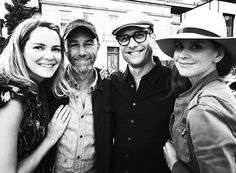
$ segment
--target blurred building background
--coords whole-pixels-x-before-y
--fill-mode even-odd
[[[213,0],[209,2],[206,2],[202,0],[66,0],[32,0],[26,5],[37,7],[43,16],[61,27],[62,31],[68,22],[78,18],[82,18],[89,21],[94,24],[97,29],[101,45],[96,63],[96,66],[104,66],[108,68],[112,68],[114,70],[125,70],[126,64],[122,57],[118,44],[111,32],[114,24],[119,16],[124,13],[131,11],[138,11],[147,13],[154,22],[154,37],[159,38],[157,37],[170,35],[176,32],[183,18],[184,18],[193,13],[201,13],[202,11],[211,10],[216,11],[223,14],[225,17],[228,29],[228,35],[231,36],[235,35],[236,29],[235,25],[236,5],[236,0]],[[171,58],[163,54],[155,43],[152,44],[155,48],[154,54],[158,56],[165,65],[171,65]],[[0,37],[4,36],[5,30],[0,28]],[[0,8],[0,18],[4,18],[2,14]],[[0,4],[4,2],[1,0]]]

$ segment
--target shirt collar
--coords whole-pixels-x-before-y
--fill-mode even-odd
[[[93,82],[90,87],[90,92],[94,91],[96,89],[97,85],[98,77],[98,73],[95,67],[93,70],[93,72],[95,76],[95,78]]]
[[[147,80],[152,84],[154,84],[160,80],[160,78],[167,77],[166,71],[163,70],[162,65],[156,64],[147,74],[142,77],[142,79]],[[133,78],[133,77],[128,67],[129,66],[127,66],[126,70],[123,75],[122,80],[125,81],[128,79]]]
[[[219,76],[217,71],[216,70],[208,74],[199,80],[196,85],[193,86],[188,90],[181,94],[180,93],[180,97],[184,97],[182,96],[186,97],[184,96],[195,94],[195,92],[196,92],[205,86],[212,81],[217,80],[223,81],[221,80],[223,80],[222,77]]]

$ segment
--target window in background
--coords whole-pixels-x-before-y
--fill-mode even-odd
[[[181,15],[177,14],[172,14],[171,25],[171,29],[170,34],[172,35],[176,34],[177,30],[178,31],[181,21]]]
[[[93,14],[92,13],[88,13],[84,12],[83,15],[83,19],[87,21],[91,22]]]
[[[119,47],[107,47],[107,67],[108,69],[112,69],[112,71],[119,71]]]
[[[175,22],[172,22],[171,25],[171,33],[169,34],[173,35],[176,34],[179,28],[180,24]]]
[[[61,21],[60,26],[62,31],[64,31],[65,27],[66,27],[67,23],[69,23],[69,21],[67,22],[68,21]]]
[[[228,36],[233,36],[233,28],[235,15],[229,14],[224,13],[223,15],[225,19],[227,28],[227,36],[230,37]]]
[[[61,24],[60,22],[61,31],[63,31],[65,27],[70,21],[71,11],[61,10],[60,9],[60,14]]]
[[[113,25],[116,23],[118,16],[119,15],[109,15],[109,19],[112,26]]]

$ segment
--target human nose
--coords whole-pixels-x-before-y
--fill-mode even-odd
[[[175,51],[174,54],[174,60],[179,59],[179,58],[182,59],[187,59],[188,57],[188,51],[186,49],[182,49],[182,50]]]
[[[85,56],[86,54],[86,52],[84,48],[82,47],[81,46],[78,50],[78,55],[81,56]]]
[[[49,59],[50,60],[54,58],[54,56],[52,50],[48,49],[48,51],[47,49],[44,55],[45,59]]]
[[[128,46],[130,47],[134,47],[139,45],[138,44],[134,39],[133,37],[130,37],[130,41]]]

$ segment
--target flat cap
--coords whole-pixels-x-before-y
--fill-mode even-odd
[[[123,29],[127,27],[134,26],[145,28],[150,28],[153,32],[153,22],[152,22],[147,14],[140,12],[130,12],[123,14],[120,16],[118,18],[114,28],[113,27],[112,33],[113,35],[117,35],[118,32]]]

